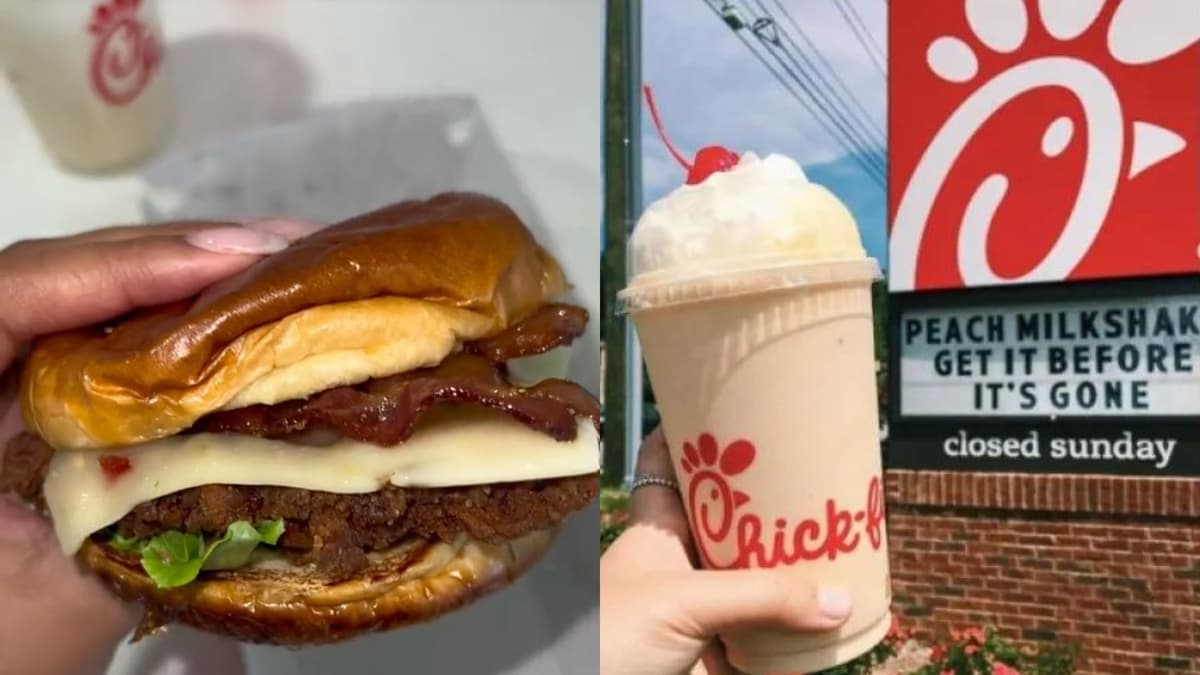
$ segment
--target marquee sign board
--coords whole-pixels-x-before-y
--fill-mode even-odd
[[[893,5],[889,14],[889,170],[890,466],[976,470],[1092,472],[1200,476],[1200,162],[1200,14],[1177,2],[1084,2],[929,0]]]

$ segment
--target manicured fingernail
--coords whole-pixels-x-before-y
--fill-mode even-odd
[[[238,227],[222,227],[187,234],[185,238],[188,243],[196,247],[209,251],[221,253],[234,253],[263,255],[277,252],[287,248],[290,242],[287,238],[279,234]]]
[[[323,224],[305,220],[289,218],[267,218],[242,221],[244,227],[257,231],[281,235],[293,241],[307,236],[323,228]]]
[[[817,590],[817,600],[818,610],[827,618],[834,620],[843,620],[850,615],[852,604],[852,598],[846,591],[840,588],[824,586]]]

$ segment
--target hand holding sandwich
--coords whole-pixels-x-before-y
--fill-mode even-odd
[[[606,675],[674,675],[685,673],[713,675],[730,672],[715,636],[720,632],[741,626],[768,625],[784,630],[809,631],[836,629],[850,614],[850,598],[843,590],[799,583],[781,570],[704,571],[695,569],[695,555],[679,494],[663,486],[649,485],[634,492],[630,525],[606,552],[601,561],[601,674]],[[644,442],[638,456],[638,475],[666,478],[674,475],[662,429],[656,429]]]
[[[247,228],[212,222],[173,223],[159,226],[110,228],[66,238],[25,241],[0,251],[0,374],[0,454],[6,442],[23,428],[15,398],[17,367],[12,367],[27,343],[36,337],[109,320],[138,307],[151,306],[190,297],[206,287],[247,267],[262,255],[282,250],[293,239],[310,232],[313,226],[296,221],[266,221]],[[46,520],[16,502],[0,494],[0,618],[0,673],[102,673],[119,639],[132,628],[137,615],[90,576],[83,574],[62,552]]]
[[[11,492],[51,520],[58,548],[106,581],[107,591],[145,606],[134,641],[176,622],[249,642],[297,645],[328,643],[437,618],[506,585],[537,563],[565,518],[593,500],[598,490],[598,402],[583,386],[555,375],[568,346],[586,330],[588,310],[565,302],[570,288],[565,272],[507,205],[483,194],[448,193],[394,204],[332,225],[292,243],[283,232],[257,261],[199,261],[175,249],[214,244],[202,235],[164,231],[125,246],[126,230],[63,243],[31,242],[9,252],[19,276],[0,279],[0,298],[29,287],[7,331],[6,360],[28,342],[17,387],[24,426],[0,459],[0,492]]]

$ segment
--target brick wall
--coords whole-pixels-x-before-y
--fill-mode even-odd
[[[888,471],[889,537],[896,608],[904,621],[926,635],[968,625],[994,624],[1007,635],[1025,642],[1074,642],[1084,647],[1081,673],[1121,675],[1200,673],[1200,480],[899,471]]]

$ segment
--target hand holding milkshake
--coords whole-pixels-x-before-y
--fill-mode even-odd
[[[688,183],[646,209],[631,238],[632,279],[619,298],[636,324],[695,542],[704,566],[711,569],[787,567],[798,579],[844,587],[853,593],[854,613],[840,629],[822,634],[792,634],[753,629],[722,636],[731,664],[753,674],[810,672],[844,663],[871,649],[885,634],[891,622],[870,287],[879,274],[878,265],[865,255],[853,216],[830,191],[808,181],[797,163],[779,155],[738,157],[720,148],[705,148],[689,168]]]

